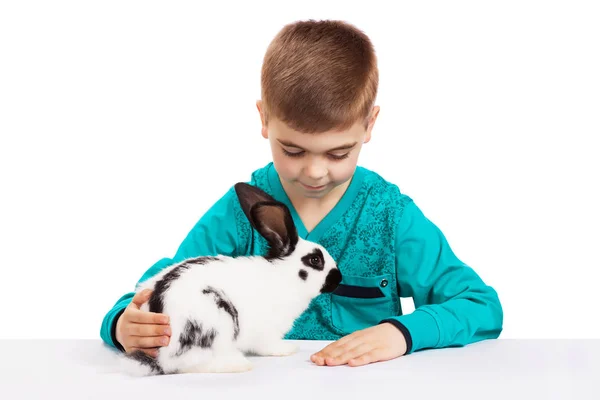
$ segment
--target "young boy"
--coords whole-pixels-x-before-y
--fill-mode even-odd
[[[441,231],[425,216],[412,199],[374,172],[358,166],[357,161],[363,144],[369,141],[379,110],[374,104],[378,87],[378,69],[373,46],[365,34],[343,21],[311,21],[286,25],[273,40],[265,55],[261,78],[262,98],[257,104],[262,123],[262,136],[270,141],[273,161],[252,173],[250,183],[259,187],[290,208],[299,233],[303,238],[323,244],[336,260],[343,275],[342,287],[332,294],[321,294],[296,321],[285,338],[294,339],[333,340],[331,344],[310,357],[316,365],[361,365],[391,359],[423,349],[466,345],[480,340],[497,338],[502,331],[503,311],[496,292],[454,254]],[[172,264],[190,257],[219,254],[232,256],[261,255],[265,249],[263,239],[252,230],[240,207],[233,186],[199,220],[181,244],[173,258],[162,259],[149,268],[139,280],[145,280]],[[106,343],[123,351],[141,350],[156,357],[156,348],[167,344],[171,334],[167,315],[142,312],[139,306],[148,299],[149,292],[129,293],[122,296],[103,318],[100,335]],[[414,297],[415,311],[406,315],[402,314],[399,297]]]

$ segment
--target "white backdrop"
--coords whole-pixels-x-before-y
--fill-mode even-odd
[[[260,136],[260,120],[254,103],[260,97],[260,68],[265,49],[282,25],[300,19],[340,18],[356,25],[372,38],[379,58],[381,112],[370,143],[365,146],[359,162],[400,186],[444,232],[455,252],[499,292],[506,318],[502,338],[600,338],[597,287],[600,240],[599,147],[596,137],[600,132],[600,8],[595,1],[463,1],[393,2],[304,1],[292,7],[277,1],[228,2],[168,1],[94,1],[8,1],[0,3],[0,245],[2,312],[0,338],[98,338],[101,319],[121,295],[131,290],[144,271],[161,257],[170,257],[195,222],[229,187],[269,161],[268,142]]]

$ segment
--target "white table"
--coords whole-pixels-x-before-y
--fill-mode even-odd
[[[461,348],[436,349],[419,352],[390,361],[359,367],[320,367],[310,363],[309,356],[330,342],[300,342],[300,352],[288,357],[251,357],[255,367],[251,372],[232,374],[188,374],[135,378],[118,372],[115,352],[98,340],[0,340],[0,396],[4,399],[140,399],[195,399],[200,400],[268,398],[287,399],[423,399],[500,399],[504,400],[531,399],[600,399],[600,340],[522,340],[500,339],[481,342]]]

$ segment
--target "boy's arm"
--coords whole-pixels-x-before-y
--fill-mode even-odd
[[[187,235],[179,247],[173,258],[163,258],[150,267],[137,282],[139,283],[153,276],[166,267],[191,257],[224,255],[233,256],[237,254],[238,237],[235,219],[234,202],[237,197],[233,188],[222,197],[204,214]],[[108,312],[104,317],[101,325],[100,334],[102,340],[111,346],[123,351],[116,339],[116,321],[131,301],[135,293],[129,292],[121,297]]]
[[[402,331],[407,340],[407,354],[426,348],[439,348],[453,346],[463,346],[480,340],[497,338],[502,331],[503,311],[496,291],[484,283],[474,270],[458,259],[451,249],[445,237],[438,227],[425,217],[413,201],[409,201],[405,206],[402,218],[397,229],[396,247],[397,255],[396,267],[401,297],[414,297],[415,311],[407,315],[392,317],[384,321],[392,323]]]

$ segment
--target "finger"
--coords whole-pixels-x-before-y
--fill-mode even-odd
[[[318,352],[313,354],[310,358],[312,362],[320,366],[326,365],[326,358],[336,356],[342,353],[356,338],[360,337],[357,332],[346,336],[328,345],[324,348]]]
[[[150,289],[146,289],[142,291],[135,294],[132,300],[131,304],[133,304],[138,309],[148,300],[152,291]]]
[[[142,348],[132,347],[130,351],[132,352],[135,351],[141,351],[150,356],[156,358],[158,355],[158,349],[154,348]]]
[[[160,336],[164,335],[167,336],[171,336],[171,329],[169,325],[156,324],[130,323],[127,327],[127,333],[131,336]]]
[[[359,344],[357,340],[361,336],[354,334],[352,334],[335,341],[316,354],[325,358],[330,357],[337,357]]]
[[[331,347],[327,347],[316,353],[315,353],[311,356],[311,360],[319,365],[324,365],[326,357],[330,357],[330,356],[332,349]]]
[[[316,354],[312,354],[310,358],[312,362],[320,366],[324,366],[325,364],[324,357],[321,356]]]
[[[357,345],[338,355],[333,357],[327,357],[325,361],[327,365],[339,365],[346,364],[349,360],[357,358],[368,353],[373,350],[373,345],[368,342],[362,342]]]
[[[322,350],[310,356],[311,361],[316,364],[321,366],[325,365],[325,359],[327,352],[326,354],[325,349]]]
[[[351,359],[348,361],[348,365],[353,367],[358,366],[362,366],[367,364],[376,362],[381,360],[381,353],[378,349],[374,349],[367,353],[360,356],[356,358]]]
[[[130,346],[133,347],[145,349],[159,347],[167,346],[169,342],[170,338],[166,336],[147,337],[137,336],[130,336],[129,339]]]
[[[142,311],[134,309],[130,309],[128,315],[128,321],[137,323],[146,324],[169,324],[169,317],[165,314],[157,313]]]
[[[345,336],[332,343],[325,347],[325,349],[332,348],[330,349],[337,348],[343,346],[347,346],[349,343],[353,341],[361,335],[361,331],[356,331],[351,334]]]

